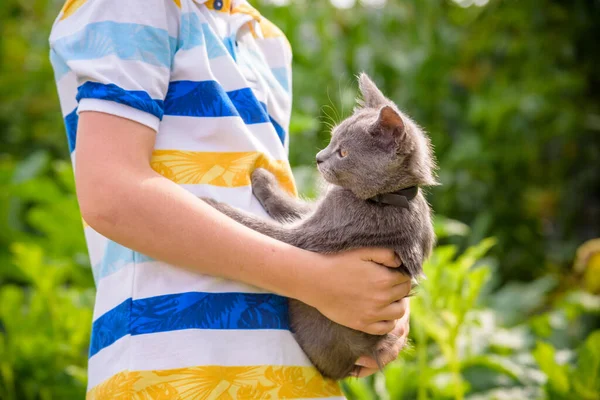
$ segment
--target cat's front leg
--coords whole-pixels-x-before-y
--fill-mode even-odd
[[[228,204],[217,201],[211,198],[207,198],[201,197],[202,200],[214,208],[238,222],[258,232],[284,242],[289,242],[289,233],[283,226],[275,222],[266,220],[236,208]]]
[[[265,169],[261,168],[257,168],[253,172],[251,177],[252,181],[252,189],[255,196],[269,215],[278,221],[283,222],[290,222],[301,218],[312,211],[312,205],[295,198],[282,189],[274,175]]]

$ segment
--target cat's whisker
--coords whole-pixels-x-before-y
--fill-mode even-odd
[[[334,111],[336,119],[335,123],[337,123],[342,120],[336,108],[335,109],[335,105],[330,96],[329,90],[329,86],[327,89],[327,95],[328,99],[331,104],[330,108]]]
[[[335,128],[335,124],[334,126],[332,123],[325,120],[320,121],[331,131]]]
[[[330,106],[326,105],[324,106],[322,106],[321,111],[322,111],[324,115],[323,118],[326,117],[332,122],[323,121],[332,131],[333,129],[337,123],[327,112],[325,108],[326,107],[331,108]]]
[[[347,80],[344,81],[346,82],[338,83],[338,91],[339,101],[341,105],[342,111],[342,116],[344,117],[347,115],[345,114],[344,101],[342,95],[343,91],[342,90],[342,84],[344,83],[348,84],[352,83]],[[346,85],[344,85],[344,89],[346,89]],[[340,81],[341,80],[344,78],[340,77]]]

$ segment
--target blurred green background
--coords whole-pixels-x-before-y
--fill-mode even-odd
[[[391,99],[429,131],[436,148],[442,185],[430,191],[429,198],[437,214],[438,247],[425,268],[428,275],[412,301],[411,344],[400,359],[372,378],[343,382],[348,397],[354,399],[600,399],[600,239],[600,202],[600,1],[403,0],[265,1],[251,2],[266,16],[281,27],[294,47],[294,108],[291,129],[291,161],[302,193],[314,194],[314,154],[328,142],[328,125],[350,114],[356,92],[355,73],[367,71]],[[94,290],[76,200],[66,138],[48,54],[47,37],[62,0],[2,1],[0,14],[0,399],[83,399]]]

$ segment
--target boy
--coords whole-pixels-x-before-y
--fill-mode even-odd
[[[326,256],[295,248],[242,227],[197,199],[205,195],[266,217],[265,213],[252,194],[249,177],[255,167],[267,168],[294,194],[295,188],[287,159],[288,127],[291,108],[291,49],[282,33],[244,1],[218,0],[68,0],[57,19],[50,38],[52,60],[75,169],[77,192],[97,288],[88,371],[88,399],[137,398],[332,398],[342,396],[336,384],[320,377],[289,333],[286,297],[298,298],[338,323],[376,335],[394,331],[399,337],[397,348],[383,356],[387,362],[396,357],[408,334],[408,278],[381,266],[396,267],[401,263],[390,250],[366,249]],[[358,359],[362,377],[374,372],[374,359]]]

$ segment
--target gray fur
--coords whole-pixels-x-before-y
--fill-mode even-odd
[[[335,253],[356,248],[375,247],[394,249],[402,261],[404,272],[413,277],[421,276],[423,260],[430,254],[434,241],[430,209],[421,191],[410,203],[408,209],[366,201],[377,194],[392,192],[415,185],[424,186],[437,184],[433,173],[435,166],[429,139],[423,131],[382,94],[364,72],[358,77],[363,100],[352,115],[334,128],[330,144],[317,155],[318,167],[325,180],[330,184],[325,194],[314,204],[304,203],[290,196],[280,188],[274,176],[266,170],[258,169],[252,173],[253,192],[267,211],[276,221],[266,221],[225,204],[209,199],[204,199],[211,205],[250,228],[279,240],[307,250],[323,253]],[[324,376],[337,380],[347,377],[355,368],[355,361],[362,355],[374,356],[396,342],[395,337],[388,335],[370,335],[332,322],[314,308],[290,298],[290,321],[296,339],[311,361]]]

